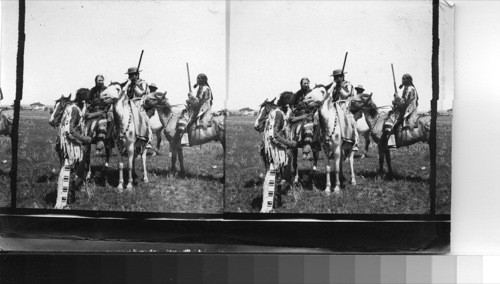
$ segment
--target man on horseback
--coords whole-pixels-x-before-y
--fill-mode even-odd
[[[103,102],[100,96],[101,94],[106,88],[104,84],[104,76],[99,74],[95,78],[95,86],[90,89],[89,97],[87,101],[87,110],[86,119],[89,120],[96,119],[91,125],[90,129],[94,130],[97,124],[97,141],[96,148],[98,151],[102,150],[105,145],[108,148],[112,148],[112,141],[110,133],[107,131],[112,129],[113,115],[113,109],[111,104]]]
[[[406,74],[402,78],[402,84],[398,87],[403,90],[402,96],[400,97],[397,92],[394,93],[393,108],[384,124],[384,131],[389,135],[388,146],[391,147],[396,147],[394,132],[402,124],[402,130],[411,130],[417,126],[418,112],[417,114],[418,100],[418,95],[411,76],[412,75]]]
[[[210,121],[212,114],[211,110],[213,99],[212,91],[208,83],[208,79],[206,75],[202,73],[197,76],[197,84],[194,85],[195,88],[199,87],[198,88],[196,97],[193,97],[191,91],[188,95],[188,101],[187,99],[188,109],[192,112],[191,117],[191,123],[196,123],[196,125],[203,125],[204,129],[211,126]]]
[[[313,141],[313,134],[314,134],[318,124],[318,119],[314,119],[318,107],[312,107],[303,102],[303,101],[307,94],[311,91],[309,79],[305,77],[300,80],[301,89],[294,94],[292,101],[290,105],[292,112],[289,118],[289,122],[291,123],[291,139],[303,143],[303,153],[311,153],[311,147],[310,145]]]
[[[136,67],[132,67],[124,74],[128,74],[128,79],[124,87],[125,92],[128,97],[136,106],[139,111],[138,123],[136,124],[136,128],[137,138],[143,140],[147,141],[146,149],[152,148],[151,144],[152,132],[147,114],[143,106],[143,97],[149,93],[148,85],[145,80],[139,78],[139,73],[143,70],[140,70]]]
[[[354,95],[354,87],[350,82],[345,80],[344,76],[345,72],[341,69],[337,69],[333,71],[332,76],[335,84],[331,92],[332,94],[332,101],[337,103],[346,115],[346,119],[341,121],[340,125],[346,129],[342,129],[343,137],[344,141],[354,144],[353,151],[357,151],[358,149],[357,144],[359,139],[358,134],[356,130],[356,122],[352,113],[349,106],[352,99]],[[352,139],[350,133],[354,132],[354,142]]]
[[[149,93],[151,93],[156,92],[158,88],[155,83],[151,83],[149,86]]]
[[[181,144],[186,147],[190,144],[188,134],[184,131],[189,131],[192,125],[198,126],[201,125],[204,130],[212,126],[211,123],[212,114],[211,110],[213,99],[212,91],[208,83],[208,77],[202,73],[197,76],[197,82],[194,86],[194,88],[198,88],[196,97],[193,96],[192,92],[188,92],[188,100],[186,100],[187,107],[183,112],[177,126],[177,131],[182,135]]]

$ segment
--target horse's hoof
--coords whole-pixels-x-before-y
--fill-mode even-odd
[[[351,180],[351,185],[356,186],[357,184],[357,183],[354,179],[352,182]]]
[[[334,195],[339,195],[340,193],[340,189],[339,188],[335,188],[333,192]]]
[[[132,183],[129,183],[126,188],[127,191],[130,192],[133,190],[133,186]]]
[[[331,191],[330,188],[326,188],[328,189],[325,189],[324,193],[326,196],[330,196],[331,195]]]
[[[148,182],[149,184],[149,179],[147,178],[143,178],[143,182],[147,184]]]

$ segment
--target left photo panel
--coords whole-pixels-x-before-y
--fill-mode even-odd
[[[19,118],[17,188],[17,208],[60,209],[137,212],[219,214],[223,213],[226,73],[226,30],[225,1],[29,1],[26,5],[23,94]],[[0,206],[7,207],[10,202],[9,164],[12,157],[8,130],[12,122],[12,106],[16,91],[16,58],[17,54],[19,6],[16,1],[2,1],[2,21],[1,88],[4,98],[0,101],[1,113],[0,134]]]

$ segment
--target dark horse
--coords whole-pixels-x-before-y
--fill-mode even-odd
[[[60,125],[63,114],[67,106],[71,105],[70,94],[66,97],[62,95],[59,99],[56,100],[54,105],[53,112],[49,120],[49,124],[54,127],[59,127]],[[95,133],[97,121],[100,118],[93,118],[85,121],[85,131],[87,135],[92,136],[91,134]],[[88,145],[85,150],[85,163],[87,170],[86,179],[90,179],[91,175],[90,161],[91,145]],[[106,159],[105,166],[108,167],[112,149],[111,147],[112,143],[105,143]],[[63,163],[64,159],[58,151],[61,164]],[[93,141],[94,145],[97,141]]]
[[[388,112],[380,112],[378,108],[370,96],[367,100],[364,107],[362,109],[363,113],[366,117],[366,121],[370,128],[374,142],[377,143],[379,155],[379,174],[383,174],[384,156],[387,163],[389,174],[391,177],[393,173],[391,162],[390,151],[388,144],[388,139],[387,134],[384,133],[384,124],[389,114]],[[396,138],[396,142],[398,148],[408,146],[420,142],[429,142],[430,126],[430,117],[419,117],[417,121],[417,127],[410,129],[403,130],[401,125],[394,130]]]

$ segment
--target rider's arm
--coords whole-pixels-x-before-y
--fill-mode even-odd
[[[142,81],[134,87],[135,94],[140,97],[141,97],[146,94],[147,89],[147,85],[146,82]]]
[[[92,139],[91,137],[85,136],[81,133],[80,128],[80,115],[78,111],[75,107],[72,107],[71,111],[71,115],[69,129],[69,134],[77,140],[81,142],[82,143],[90,143]]]
[[[407,106],[411,104],[416,98],[416,93],[414,88],[410,86],[409,88],[408,86],[406,100],[404,102],[405,106]]]
[[[276,114],[273,132],[272,137],[278,142],[283,145],[287,147],[287,148],[296,146],[296,142],[288,139],[285,134],[284,128],[285,118],[282,112],[278,111],[277,110]]]
[[[352,89],[353,91],[353,87],[352,84],[348,83],[347,83],[339,89],[339,91],[341,95],[341,99],[345,99],[349,97],[353,94]]]

